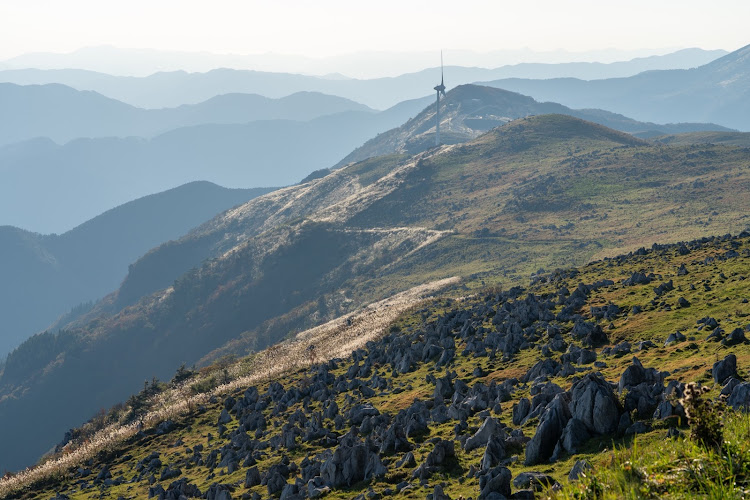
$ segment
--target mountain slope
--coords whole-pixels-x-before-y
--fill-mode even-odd
[[[750,133],[744,132],[695,132],[691,133],[686,133],[670,135],[658,135],[651,138],[655,141],[666,144],[721,144],[745,147],[750,147]]]
[[[37,338],[47,354],[27,363],[15,363],[13,380],[0,379],[0,435],[10,451],[0,455],[4,468],[27,463],[49,446],[53,438],[98,408],[112,404],[140,388],[144,372],[167,379],[181,363],[207,362],[226,353],[254,352],[295,332],[423,283],[457,275],[465,278],[464,287],[475,288],[485,283],[522,283],[538,269],[573,265],[656,241],[674,241],[745,228],[750,199],[746,149],[721,146],[672,147],[649,144],[628,134],[561,114],[521,118],[463,145],[443,147],[411,158],[397,155],[376,158],[334,171],[328,176],[271,193],[217,217],[180,240],[154,249],[132,267],[120,290],[63,328],[61,335]],[[52,424],[40,425],[41,407],[55,406],[73,400],[73,408]]]
[[[108,211],[61,235],[42,235],[7,226],[0,227],[0,277],[0,358],[4,356],[28,337],[46,327],[62,314],[84,302],[93,301],[116,289],[127,272],[127,267],[152,247],[183,235],[191,229],[227,209],[265,193],[269,189],[227,189],[205,182],[195,182],[167,191],[132,201]]]
[[[326,115],[351,111],[373,112],[365,106],[343,98],[312,92],[302,92],[274,99],[251,94],[228,94],[212,96],[208,100],[192,105],[183,105],[175,108],[141,109],[90,91],[80,91],[58,84],[20,86],[8,83],[0,83],[0,146],[40,137],[47,137],[58,143],[64,143],[80,137],[126,137],[135,136],[147,138],[177,128],[205,124],[242,124],[254,121],[283,119],[305,121]]]
[[[553,102],[540,103],[529,97],[516,93],[484,86],[470,85],[461,85],[449,91],[441,103],[441,142],[447,144],[461,143],[474,138],[491,129],[515,119],[531,115],[556,113],[573,116],[637,135],[645,133],[652,135],[685,132],[700,130],[725,131],[728,129],[712,124],[671,124],[663,125],[641,122],[603,110],[591,109],[574,110]],[[337,165],[343,165],[375,156],[394,153],[414,154],[433,147],[435,138],[435,105],[427,107],[418,115],[399,127],[380,134],[352,152]]]
[[[750,45],[738,50],[698,68],[681,70],[650,71],[626,78],[587,81],[568,78],[543,80],[509,79],[492,81],[484,84],[529,95],[539,100],[558,102],[576,108],[599,108],[625,114],[639,120],[650,121],[695,122],[711,122],[745,131],[750,131],[748,96],[750,89],[747,76],[750,72]]]
[[[696,412],[708,419],[721,390],[735,410],[748,409],[750,384],[742,379],[750,363],[750,342],[745,337],[746,316],[741,310],[750,292],[750,233],[714,237],[672,245],[658,245],[580,267],[564,269],[536,277],[526,288],[486,289],[469,296],[439,297],[408,309],[395,303],[378,303],[379,309],[397,308],[396,314],[374,317],[372,309],[300,334],[275,349],[229,364],[219,364],[201,373],[182,372],[180,382],[151,384],[121,408],[116,408],[66,435],[53,460],[36,469],[0,482],[0,493],[27,500],[49,498],[59,493],[85,499],[107,496],[209,495],[355,498],[378,495],[400,498],[492,498],[493,492],[507,498],[614,498],[631,497],[687,498],[715,493],[721,498],[740,496],[748,484],[748,415],[726,409],[721,428],[702,428]],[[720,454],[693,432],[701,428],[724,436]],[[703,384],[707,392],[691,399],[689,382]]]

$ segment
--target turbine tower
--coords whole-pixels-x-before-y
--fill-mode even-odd
[[[445,88],[443,76],[443,63],[442,50],[441,52],[441,80],[440,84],[434,87],[437,94],[436,111],[436,134],[435,145],[438,146],[440,145],[440,95],[445,96]]]

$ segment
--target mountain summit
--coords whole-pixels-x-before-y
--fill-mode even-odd
[[[530,97],[514,92],[486,86],[466,84],[450,90],[440,104],[441,126],[441,143],[446,144],[462,143],[477,137],[491,129],[505,124],[513,120],[531,115],[560,114],[571,116],[594,122],[619,130],[633,134],[655,135],[659,132],[667,134],[700,130],[725,131],[729,129],[712,124],[675,124],[663,125],[641,122],[607,111],[595,109],[575,110],[554,102],[539,102]],[[435,140],[435,106],[431,105],[403,125],[373,138],[339,162],[338,166],[380,155],[394,153],[415,154],[433,147]]]
[[[502,79],[485,83],[491,86],[522,93],[541,100],[552,100],[572,107],[589,108],[600,108],[627,114],[639,120],[658,120],[678,122],[711,122],[745,131],[750,131],[750,44],[707,64],[692,69],[649,71],[626,78],[615,78],[589,81],[572,78],[559,78],[544,80],[518,79]]]

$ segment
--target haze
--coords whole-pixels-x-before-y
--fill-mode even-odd
[[[563,2],[548,0],[509,3],[472,0],[460,3],[441,1],[396,2],[389,0],[372,3],[327,0],[323,2],[271,2],[222,0],[209,4],[192,0],[167,0],[155,3],[142,0],[120,3],[79,0],[65,2],[8,0],[0,2],[0,66],[19,67],[6,60],[34,52],[66,53],[86,47],[109,45],[118,47],[221,54],[268,55],[252,60],[257,69],[322,73],[333,67],[331,58],[355,77],[390,75],[435,65],[435,52],[443,47],[451,64],[493,67],[521,62],[612,61],[667,52],[686,47],[734,50],[745,44],[745,21],[750,15],[750,3],[736,0],[719,0],[709,10],[701,0],[656,3],[643,0],[620,3],[588,1]],[[117,73],[117,64],[110,61],[110,66],[91,68]],[[134,73],[123,65],[119,73]],[[332,63],[315,68],[315,61]],[[233,66],[225,57],[223,64]]]

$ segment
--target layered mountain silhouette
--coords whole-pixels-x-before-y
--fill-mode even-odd
[[[175,108],[145,109],[135,107],[91,91],[79,91],[61,84],[29,85],[22,86],[9,83],[0,83],[0,111],[4,119],[0,122],[0,146],[40,137],[47,137],[59,144],[78,138],[119,137],[134,136],[148,138],[176,128],[207,124],[243,124],[259,120],[285,120],[308,121],[321,116],[351,111],[363,112],[374,111],[361,104],[339,97],[312,92],[301,92],[276,99],[272,99],[253,94],[226,94],[213,96],[208,100],[192,105],[183,105]]]
[[[171,190],[135,200],[110,210],[61,235],[43,235],[8,226],[0,227],[0,247],[2,254],[0,271],[0,358],[31,335],[43,329],[70,309],[83,303],[96,300],[118,287],[128,270],[128,266],[154,246],[179,237],[219,213],[269,191],[268,189],[228,189],[206,182],[194,182]],[[88,306],[83,304],[78,311],[84,311]]]
[[[332,78],[245,70],[217,69],[198,74],[181,71],[161,72],[145,77],[121,77],[90,71],[70,69],[52,70],[24,69],[0,71],[0,81],[22,84],[62,83],[80,90],[92,90],[107,96],[139,107],[154,108],[172,107],[204,101],[216,95],[232,93],[253,93],[276,98],[302,91],[313,91],[342,96],[378,109],[386,109],[401,101],[426,96],[437,82],[436,77],[440,72],[439,68],[432,68],[395,77],[367,79]],[[491,69],[455,66],[445,67],[449,86],[506,78],[548,78],[571,77],[586,79],[624,77],[655,69],[688,68],[699,66],[724,55],[725,51],[706,51],[699,49],[686,49],[675,53],[607,64],[597,63],[522,64]],[[34,64],[28,60],[27,67]]]
[[[154,248],[132,266],[120,289],[85,312],[57,325],[59,332],[35,336],[8,356],[0,383],[0,467],[11,469],[30,463],[57,440],[64,430],[143,387],[143,377],[170,378],[180,363],[206,362],[229,352],[240,353],[269,346],[289,334],[426,281],[458,275],[467,287],[500,281],[512,284],[543,268],[571,265],[657,241],[665,242],[733,231],[745,224],[747,196],[717,197],[714,193],[745,191],[749,181],[745,149],[725,146],[669,146],[652,144],[625,133],[573,117],[556,114],[517,119],[461,145],[448,145],[414,156],[399,154],[377,157],[339,169],[326,176],[270,193],[222,214],[179,240]],[[55,408],[55,421],[48,419],[49,408]]]
[[[340,56],[311,58],[297,55],[267,53],[263,54],[246,55],[119,48],[110,46],[85,47],[69,53],[35,53],[22,55],[0,62],[0,69],[13,68],[12,75],[17,78],[30,77],[28,68],[52,69],[57,68],[81,68],[113,75],[149,75],[157,72],[183,70],[190,72],[202,72],[217,68],[254,69],[271,72],[288,72],[282,67],[295,68],[294,73],[322,75],[324,79],[347,79],[342,74],[358,78],[375,78],[372,68],[387,67],[388,72],[412,73],[434,54],[430,52],[373,52],[344,54]],[[451,59],[462,64],[461,71],[482,71],[500,76],[510,76],[544,78],[567,76],[582,78],[602,78],[628,76],[650,69],[664,69],[696,67],[728,53],[723,50],[706,50],[698,48],[686,48],[671,53],[628,59],[620,53],[598,54],[609,60],[621,59],[616,63],[586,63],[518,64],[491,69],[475,68],[471,66],[487,67],[488,61],[517,60],[540,56],[532,51],[522,50],[483,52],[481,56],[473,51],[450,51]],[[47,83],[38,81],[25,81],[25,83]]]
[[[515,119],[531,115],[556,113],[574,116],[639,136],[653,136],[696,131],[727,131],[725,127],[707,123],[660,124],[639,122],[625,116],[598,109],[585,109],[575,110],[553,102],[538,102],[532,98],[517,93],[485,86],[471,85],[461,85],[450,91],[441,102],[441,142],[448,144],[461,143],[474,138],[491,129]],[[399,153],[415,154],[433,147],[435,138],[435,120],[436,110],[434,105],[424,109],[421,113],[401,126],[379,135],[372,139],[343,159],[339,165],[384,154]]]
[[[41,232],[61,232],[119,203],[182,183],[204,179],[221,185],[251,187],[288,185],[305,178],[312,172],[378,155],[399,152],[414,154],[434,146],[434,111],[430,98],[404,102],[384,112],[351,111],[322,116],[306,122],[285,120],[256,121],[245,124],[210,124],[179,128],[152,138],[110,138],[78,139],[61,146],[42,138],[5,146],[0,151],[0,210],[4,217],[0,222]],[[562,113],[583,118],[632,133],[651,136],[698,130],[728,130],[713,124],[660,124],[638,122],[624,116],[600,110],[573,110],[555,103],[540,103],[523,95],[482,86],[464,85],[451,90],[443,102],[443,143],[464,142],[510,120],[534,114]],[[220,99],[205,108],[216,111]],[[243,96],[225,96],[230,103]],[[204,117],[209,114],[205,109],[194,112]],[[328,96],[313,96],[324,101]],[[295,99],[307,99],[311,96],[305,95]],[[404,123],[419,111],[419,115]],[[51,206],[63,207],[52,211]]]
[[[208,124],[178,128],[149,139],[140,137],[76,139],[63,145],[41,138],[13,144],[0,148],[0,223],[44,233],[61,233],[116,205],[188,182],[206,180],[225,186],[241,187],[278,186],[296,183],[314,170],[332,166],[353,149],[378,133],[399,125],[422,109],[425,103],[418,100],[401,104],[383,112],[349,111],[319,117],[309,121],[263,120],[240,124]],[[292,101],[309,97],[297,95]],[[227,97],[233,102],[239,96]]]
[[[750,132],[750,46],[747,46],[695,69],[677,70],[649,71],[631,77],[588,81],[570,78],[541,80],[511,79],[493,81],[485,84],[525,94],[540,100],[550,100],[576,108],[600,108],[619,113],[624,113],[638,120],[682,122],[714,122],[721,125]]]

